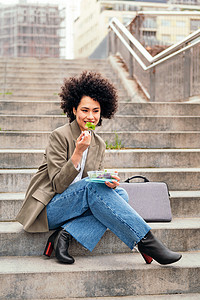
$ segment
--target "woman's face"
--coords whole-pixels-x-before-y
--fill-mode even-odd
[[[92,99],[91,97],[87,96],[83,96],[77,108],[77,111],[74,107],[73,109],[73,113],[75,114],[77,122],[82,132],[83,131],[87,129],[85,126],[87,122],[90,122],[97,126],[98,123],[100,118],[100,114],[101,110],[99,102]]]

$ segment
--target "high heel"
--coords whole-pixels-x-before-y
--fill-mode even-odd
[[[58,229],[49,237],[43,254],[46,256],[50,257],[54,249],[55,251],[55,255],[58,260],[63,263],[71,264],[75,261],[73,257],[68,254],[69,242],[72,239],[70,235],[63,229]]]
[[[53,252],[55,239],[57,235],[60,230],[61,229],[57,230],[48,238],[48,239],[43,255],[50,257],[52,253]]]
[[[151,263],[153,259],[155,260],[159,263],[164,265],[169,264],[176,262],[181,259],[182,255],[176,252],[174,252],[170,250],[163,244],[149,231],[145,237],[138,243],[138,249],[147,263]]]
[[[152,257],[149,256],[144,253],[141,252],[141,256],[142,255],[144,259],[147,264],[151,264],[152,260],[153,261]]]

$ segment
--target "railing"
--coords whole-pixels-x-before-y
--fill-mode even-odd
[[[109,24],[109,54],[119,54],[128,68],[130,76],[134,77],[148,98],[152,101],[162,102],[167,101],[180,101],[196,95],[200,95],[200,29],[194,32],[180,42],[175,44],[153,57],[143,46],[118,19],[113,18]]]

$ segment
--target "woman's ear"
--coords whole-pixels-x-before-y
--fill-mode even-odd
[[[76,117],[76,110],[74,106],[73,109],[73,113]]]

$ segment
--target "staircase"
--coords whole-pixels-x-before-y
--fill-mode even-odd
[[[0,60],[0,86],[0,231],[0,299],[60,299],[102,297],[102,299],[139,299],[200,299],[200,138],[200,103],[131,103],[118,77],[106,60],[74,60],[70,61],[53,59],[19,59]],[[170,189],[173,220],[169,223],[151,223],[154,232],[171,250],[183,252],[183,258],[178,262],[170,266],[161,266],[155,262],[150,265],[145,264],[140,254],[135,251],[131,252],[117,237],[108,230],[92,253],[90,253],[74,240],[70,246],[69,253],[75,257],[76,261],[74,265],[63,265],[58,263],[55,258],[49,259],[42,255],[49,233],[37,233],[31,234],[24,232],[21,225],[13,220],[21,206],[27,186],[41,161],[49,134],[53,129],[66,123],[66,118],[59,107],[58,94],[64,77],[78,74],[85,69],[98,71],[112,80],[119,90],[119,110],[113,120],[104,120],[102,127],[97,130],[100,136],[114,145],[115,141],[115,130],[126,149],[120,150],[106,150],[105,167],[117,169],[122,181],[134,174],[146,176],[150,181],[166,181]]]

